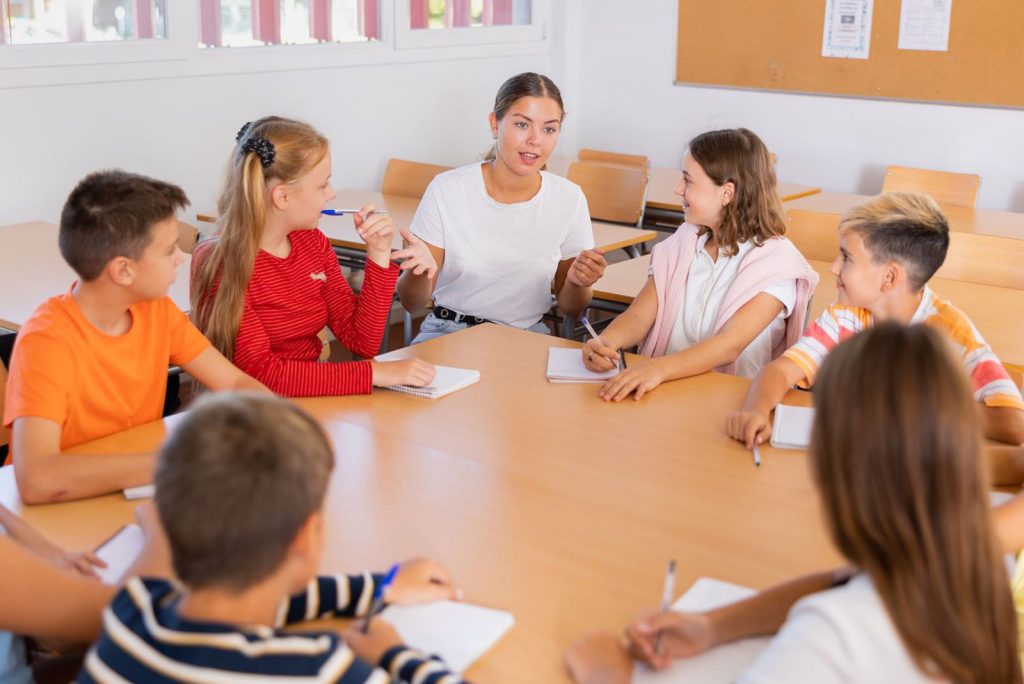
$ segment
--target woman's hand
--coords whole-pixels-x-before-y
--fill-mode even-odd
[[[603,251],[595,249],[582,251],[573,262],[566,276],[567,280],[578,287],[590,287],[602,277],[607,264]]]
[[[402,229],[400,233],[403,239],[403,248],[391,254],[391,259],[401,261],[400,270],[405,271],[411,270],[413,275],[417,276],[425,274],[429,278],[433,278],[437,271],[437,264],[427,244],[407,229]]]

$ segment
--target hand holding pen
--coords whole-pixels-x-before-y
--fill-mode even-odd
[[[584,366],[589,370],[597,372],[604,372],[618,368],[624,368],[624,356],[621,351],[605,344],[587,319],[583,317],[581,321],[591,335],[591,339],[586,342],[582,350]]]

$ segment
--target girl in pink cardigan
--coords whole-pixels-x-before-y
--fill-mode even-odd
[[[640,353],[651,358],[623,370],[603,385],[598,395],[608,401],[620,401],[633,393],[637,400],[663,382],[714,370],[751,377],[799,338],[818,276],[791,242],[783,236],[785,229],[771,156],[762,141],[746,128],[705,132],[692,140],[683,162],[683,178],[675,192],[681,196],[686,221],[671,237],[653,249],[648,280],[628,309],[616,318],[598,339],[589,340],[582,350],[585,365],[593,371],[607,371],[618,365],[618,350],[640,344]]]

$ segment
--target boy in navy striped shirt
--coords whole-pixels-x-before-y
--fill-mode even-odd
[[[404,646],[394,629],[382,620],[373,620],[367,636],[350,627],[343,640],[332,632],[280,632],[282,625],[329,616],[365,616],[380,575],[315,577],[323,545],[323,502],[333,466],[333,449],[319,425],[299,408],[279,398],[238,393],[205,397],[192,410],[161,451],[156,476],[158,513],[169,544],[174,570],[183,587],[158,579],[131,578],[104,613],[102,637],[88,654],[78,682],[251,682],[261,678],[287,677],[290,682],[386,683],[392,681],[446,684],[461,682],[437,659]],[[417,560],[404,564],[384,597],[393,603],[449,598],[455,593],[447,573],[431,561]]]

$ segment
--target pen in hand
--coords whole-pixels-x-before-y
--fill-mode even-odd
[[[671,607],[672,597],[674,593],[674,589],[676,561],[673,559],[668,562],[663,589],[663,593],[661,605],[661,613],[667,613]],[[655,653],[660,656],[663,650],[663,645],[662,641],[663,633],[659,631],[655,640]]]
[[[598,334],[591,324],[588,319],[584,315],[580,320],[592,337],[603,344]],[[619,350],[619,369],[625,369],[625,362],[622,350]]]
[[[359,214],[361,210],[355,209],[323,209],[320,214],[331,216],[341,216],[349,214]],[[367,213],[367,215],[374,214],[386,214],[389,212],[384,209],[375,209]]]
[[[384,594],[386,590],[392,583],[399,570],[400,565],[396,563],[390,569],[383,580],[376,588],[373,597],[371,605],[361,629],[362,633],[367,635],[371,621],[375,614],[381,611],[384,601]]]

